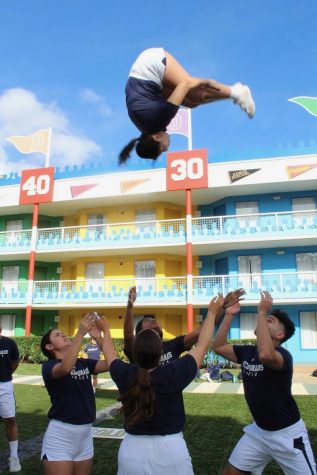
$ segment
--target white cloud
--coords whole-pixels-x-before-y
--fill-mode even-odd
[[[40,158],[38,154],[22,155],[17,155],[9,143],[6,138],[12,135],[29,135],[39,129],[51,126],[53,131],[52,139],[51,160],[51,165],[56,166],[62,166],[75,164],[80,165],[96,156],[101,154],[101,147],[96,143],[72,128],[65,114],[58,107],[54,102],[48,103],[41,103],[33,92],[22,88],[17,88],[4,91],[0,96],[0,174],[19,171],[22,169],[43,166],[43,154]]]
[[[84,89],[80,91],[80,98],[82,102],[95,105],[97,109],[102,116],[108,116],[112,115],[112,110],[106,103],[105,99],[101,96],[100,97],[97,93],[90,89]]]

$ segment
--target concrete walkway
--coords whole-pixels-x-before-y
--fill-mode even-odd
[[[293,395],[317,395],[317,378],[311,376],[313,370],[317,368],[317,362],[316,365],[306,364],[308,365],[294,365],[294,372],[292,390]],[[243,386],[241,383],[221,382],[205,382],[198,380],[191,383],[185,390],[185,392],[194,393],[243,394]],[[40,385],[43,384],[41,376],[20,376],[14,374],[13,380],[14,384],[21,384]],[[98,388],[101,389],[116,390],[117,388],[114,382],[110,379],[98,378]]]

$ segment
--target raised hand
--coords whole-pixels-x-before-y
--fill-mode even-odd
[[[100,319],[96,320],[95,323],[96,327],[100,330],[104,332],[108,330],[109,330],[109,324],[105,316],[104,315],[100,315]]]
[[[236,290],[228,293],[225,297],[224,300],[224,308],[226,309],[229,307],[231,307],[237,302],[244,300],[242,297],[246,293],[244,289],[240,288]]]
[[[236,301],[234,304],[229,307],[226,308],[226,315],[234,315],[240,312],[241,307],[239,301]]]
[[[211,299],[211,300],[208,307],[208,312],[214,312],[217,316],[222,313],[223,309],[224,301],[223,295],[221,294],[219,294]]]
[[[134,286],[129,290],[128,299],[128,306],[133,306],[134,302],[135,303],[137,296],[136,290],[136,286]]]
[[[271,311],[273,303],[273,299],[270,293],[266,291],[262,291],[261,293],[261,297],[260,301],[258,305],[258,312],[265,312],[267,313]]]
[[[78,333],[79,333],[84,336],[85,334],[90,332],[90,331],[93,327],[95,323],[95,318],[91,313],[87,313],[80,322],[78,329]]]

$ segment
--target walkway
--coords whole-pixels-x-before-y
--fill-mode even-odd
[[[294,373],[292,389],[293,395],[317,395],[317,379],[311,376],[312,371],[317,367],[317,362],[316,365],[294,365]],[[185,390],[185,392],[194,393],[206,393],[243,394],[243,386],[241,383],[221,382],[211,382],[213,383],[197,381],[198,382],[192,382]],[[42,378],[39,376],[24,376],[14,375],[14,384],[19,384],[42,385]],[[106,379],[98,378],[98,389],[117,390],[115,383],[110,379]]]

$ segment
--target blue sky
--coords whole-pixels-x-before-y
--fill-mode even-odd
[[[9,136],[29,134],[42,127],[53,126],[53,138],[51,164],[56,166],[101,162],[111,169],[118,169],[116,163],[118,153],[127,142],[138,135],[125,110],[124,86],[130,67],[139,52],[148,47],[161,46],[173,54],[193,76],[210,77],[227,84],[239,81],[250,84],[257,106],[257,114],[251,121],[230,101],[204,106],[193,111],[193,148],[209,148],[209,161],[218,161],[222,150],[231,150],[225,157],[235,159],[265,156],[282,144],[281,155],[290,143],[317,141],[317,119],[295,104],[287,101],[294,96],[317,96],[317,2],[313,0],[230,0],[197,2],[188,0],[163,0],[158,3],[147,0],[118,0],[114,2],[102,0],[57,0],[53,1],[33,0],[0,0],[0,174],[43,165],[43,157],[39,155],[21,155],[4,139]],[[171,150],[185,149],[187,145],[184,137],[173,135]],[[151,167],[151,163],[134,157],[128,168]],[[164,156],[156,166],[165,166]]]

